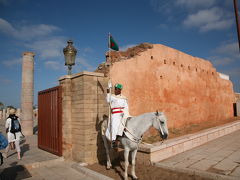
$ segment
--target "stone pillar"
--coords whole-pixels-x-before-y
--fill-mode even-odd
[[[21,112],[20,108],[17,108],[16,113],[16,117],[17,115],[20,119],[21,117]]]
[[[71,159],[72,161],[72,122],[71,115],[72,107],[71,109],[72,103],[72,90],[71,75],[67,75],[62,78],[59,81],[62,88],[62,136],[62,147],[63,151],[62,154],[65,159]]]
[[[5,122],[6,118],[6,110],[4,109],[1,111],[3,112],[2,114],[2,118]]]
[[[83,72],[69,76],[69,75],[64,76],[59,79],[60,85],[62,88],[62,132],[63,154],[64,159],[71,159],[80,162],[84,162],[90,164],[100,161],[102,161],[106,159],[104,146],[101,135],[100,126],[102,122],[104,116],[108,115],[108,105],[105,99],[106,97],[105,90],[107,86],[108,79],[101,73],[89,72],[83,71]]]
[[[7,108],[6,111],[6,119],[9,115],[9,112],[10,108]]]
[[[2,117],[2,111],[0,109],[0,120],[4,119]]]
[[[22,70],[22,86],[21,103],[21,107],[22,113],[21,115],[22,131],[24,135],[32,135],[33,133],[33,104],[34,78],[34,58],[35,54],[31,52],[25,52],[23,53]]]

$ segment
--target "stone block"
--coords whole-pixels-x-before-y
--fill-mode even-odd
[[[83,99],[88,100],[98,100],[99,99],[97,95],[91,94],[93,95],[84,95]]]
[[[237,167],[238,167],[239,164],[230,160],[226,160],[228,159],[224,160],[220,162],[213,166],[216,170],[217,169],[225,171],[231,171],[235,169]]]
[[[172,147],[169,147],[167,148],[160,150],[162,151],[158,151],[151,153],[150,157],[151,155],[151,162],[157,162],[167,158],[173,155],[173,152]]]
[[[176,167],[181,168],[186,168],[193,164],[197,162],[199,160],[193,159],[189,159],[185,160],[181,162],[176,163],[172,166]]]
[[[233,170],[234,171],[230,173],[230,176],[239,177],[240,177],[240,167],[237,167],[237,168]],[[240,114],[239,115],[240,117]]]
[[[185,144],[182,143],[172,146],[172,152],[173,154],[171,155],[174,155],[184,152],[184,145]]]
[[[215,137],[214,133],[210,133],[212,134],[208,134],[207,138],[208,136],[208,141],[210,141],[214,139],[215,139]]]

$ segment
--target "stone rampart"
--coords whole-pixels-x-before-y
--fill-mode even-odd
[[[219,76],[212,64],[208,61],[200,58],[189,55],[175,49],[159,44],[154,44],[152,48],[142,52],[131,58],[113,63],[110,69],[110,76],[114,84],[117,82],[123,84],[123,94],[128,97],[130,109],[130,114],[135,116],[147,112],[151,112],[157,110],[164,111],[168,118],[169,127],[179,128],[189,124],[215,120],[219,121],[233,117],[233,104],[235,100],[235,97],[231,81],[227,80],[226,76]]]

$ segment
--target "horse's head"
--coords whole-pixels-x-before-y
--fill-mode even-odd
[[[158,112],[158,110],[155,114],[153,121],[153,127],[155,127],[160,133],[161,138],[163,139],[167,139],[168,135],[167,119],[164,113],[162,112]]]

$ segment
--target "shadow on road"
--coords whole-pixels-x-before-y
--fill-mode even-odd
[[[31,175],[25,167],[21,165],[14,165],[13,167],[5,168],[0,174],[0,179],[3,180],[18,180],[27,178],[32,177]]]

